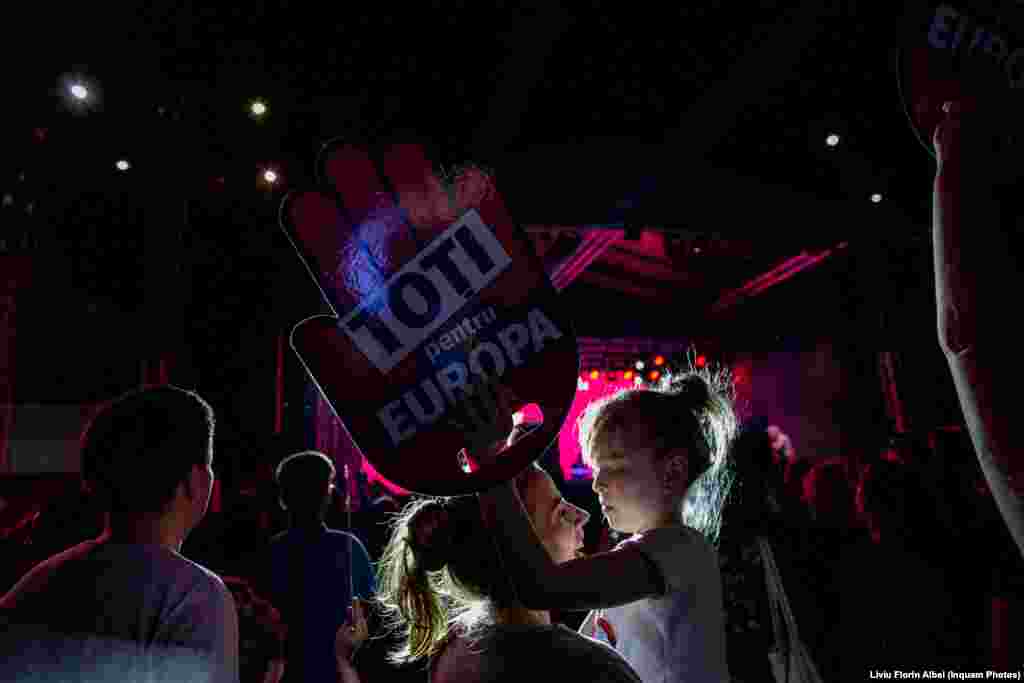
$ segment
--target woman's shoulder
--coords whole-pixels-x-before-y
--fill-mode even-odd
[[[446,683],[450,681],[471,681],[490,682],[518,680],[530,676],[547,677],[549,662],[558,662],[560,666],[572,671],[579,679],[604,683],[641,683],[639,678],[617,652],[603,643],[580,635],[563,626],[494,625],[472,637],[462,635],[454,638],[432,667],[432,683]]]
[[[562,655],[572,661],[572,670],[577,671],[583,680],[608,681],[621,681],[640,682],[639,678],[626,661],[610,646],[597,640],[577,633],[564,626],[560,625],[553,628],[551,634],[552,641]]]

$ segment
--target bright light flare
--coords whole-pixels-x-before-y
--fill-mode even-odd
[[[85,101],[89,96],[89,91],[86,86],[79,82],[74,82],[69,88],[70,94],[76,99],[80,101]]]
[[[125,172],[131,169],[131,164],[128,160],[122,159],[116,162],[115,167],[120,171]]]
[[[883,197],[880,193],[874,193],[876,194],[872,194],[870,198],[873,203],[879,203],[882,201]]]
[[[829,134],[826,138],[826,144],[830,147],[835,147],[839,145],[840,139],[839,135],[832,133],[834,134]]]
[[[271,185],[275,184],[279,180],[278,174],[274,171],[269,169],[264,171],[263,178],[265,182]]]
[[[263,101],[259,100],[253,100],[250,105],[250,113],[254,116],[260,117],[266,114],[268,110],[267,105]]]

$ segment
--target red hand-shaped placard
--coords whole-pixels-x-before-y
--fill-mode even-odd
[[[525,233],[513,224],[489,175],[469,168],[448,185],[438,180],[420,145],[393,145],[374,157],[365,148],[332,142],[321,157],[322,190],[294,193],[283,202],[282,225],[335,312],[298,322],[292,334],[292,346],[364,455],[382,475],[408,490],[435,495],[455,495],[482,490],[514,476],[555,439],[575,394],[578,363],[576,340],[569,319]],[[458,453],[467,443],[456,419],[459,409],[482,380],[501,387],[521,404],[538,403],[545,417],[544,425],[488,464],[466,473]]]

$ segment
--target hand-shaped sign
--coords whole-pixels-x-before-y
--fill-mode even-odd
[[[454,495],[479,491],[515,476],[554,440],[574,398],[578,368],[577,345],[569,319],[526,235],[512,223],[490,177],[470,167],[447,185],[437,178],[420,145],[394,145],[374,154],[353,145],[333,143],[326,147],[319,166],[322,189],[291,194],[282,207],[282,225],[336,315],[317,315],[295,325],[291,345],[361,451],[382,475],[408,490],[433,495]],[[463,448],[476,448],[463,432],[458,418],[482,380],[518,405],[539,404],[545,424],[486,465],[467,472]]]
[[[961,109],[985,117],[979,127],[987,132],[986,140],[978,136],[973,144],[990,148],[982,151],[990,163],[983,171],[993,182],[1018,177],[1022,166],[1019,160],[1024,148],[1024,4],[981,0],[970,2],[947,0],[915,0],[906,5],[908,13],[897,37],[896,64],[904,107],[918,138],[934,157],[933,132],[945,116],[941,108],[946,101],[958,102]]]

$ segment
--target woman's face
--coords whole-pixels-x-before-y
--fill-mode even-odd
[[[589,518],[589,513],[571,504],[562,497],[550,475],[542,470],[532,468],[527,474],[529,478],[527,483],[525,504],[532,523],[541,541],[555,562],[560,564],[579,556],[584,540],[584,526]]]

